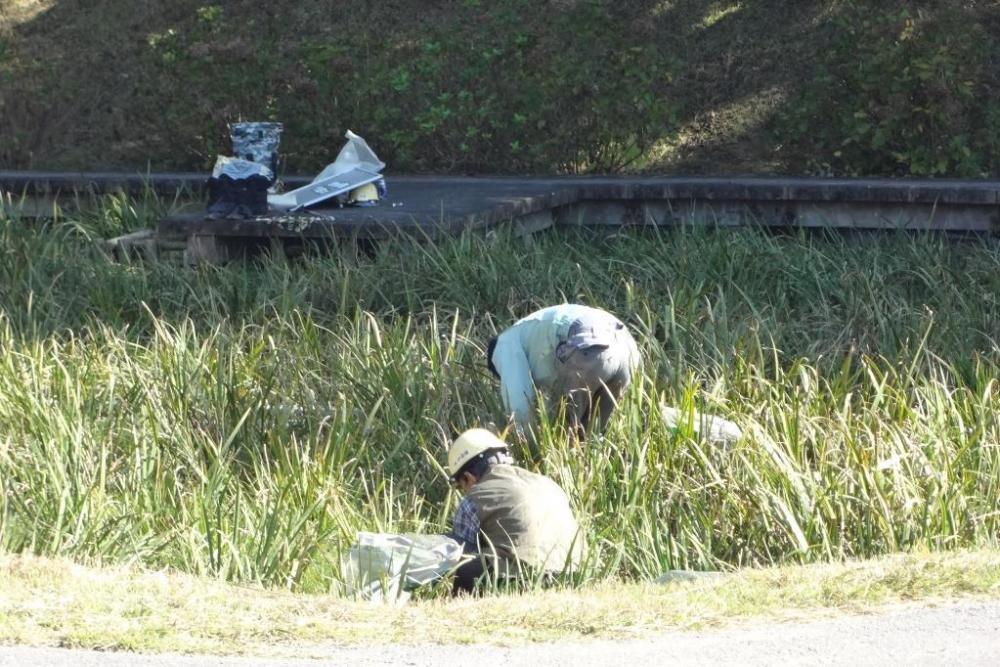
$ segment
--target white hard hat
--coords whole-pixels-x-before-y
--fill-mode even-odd
[[[374,201],[378,201],[379,199],[378,191],[376,187],[373,183],[368,183],[352,190],[349,192],[348,203],[352,203]]]
[[[507,444],[497,436],[488,430],[480,428],[472,428],[462,433],[452,444],[448,453],[448,467],[450,475],[454,477],[463,466],[477,456],[487,451],[497,449],[507,449]]]

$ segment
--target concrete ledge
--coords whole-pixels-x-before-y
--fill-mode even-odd
[[[710,224],[720,226],[806,227],[813,228],[907,230],[991,233],[1000,231],[1000,207],[962,204],[931,204],[873,202],[761,201],[735,200],[664,199],[627,201],[615,200],[595,200],[578,202],[560,207],[554,212],[556,224],[570,226],[633,226],[638,225],[671,226],[690,224]]]
[[[382,238],[398,233],[417,234],[430,238],[467,229],[484,229],[513,220],[517,234],[528,234],[553,225],[647,225],[698,224],[826,227],[860,229],[910,229],[985,232],[1000,232],[1000,181],[970,181],[915,179],[731,178],[651,177],[511,177],[386,176],[390,194],[378,207],[317,209],[302,215],[271,215],[249,220],[213,220],[200,213],[167,216],[156,230],[163,239],[198,235],[253,238],[329,238],[335,236]],[[43,212],[59,201],[87,193],[154,191],[173,196],[180,190],[198,208],[206,175],[189,173],[151,174],[36,172],[0,172],[0,195],[10,203],[20,196],[42,203]],[[290,177],[283,180],[287,189],[308,181],[310,177]]]
[[[1000,181],[928,179],[857,179],[762,177],[707,178],[620,176],[563,177],[485,177],[413,176],[386,174],[390,187],[393,183],[442,189],[535,190],[539,188],[554,190],[573,189],[571,199],[621,199],[625,200],[670,199],[741,200],[750,201],[850,201],[912,203],[1000,204]],[[208,174],[184,172],[168,173],[64,172],[0,171],[0,190],[14,195],[23,194],[141,192],[148,188],[162,194],[173,194],[180,189],[201,195]],[[283,176],[286,188],[297,187],[308,182],[312,176]]]

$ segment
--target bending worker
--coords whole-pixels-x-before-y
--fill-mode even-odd
[[[595,416],[601,430],[642,362],[635,341],[623,323],[608,312],[583,305],[564,304],[541,309],[525,317],[490,341],[487,347],[487,366],[501,380],[501,395],[508,414],[512,413],[519,432],[526,432],[533,410],[536,387],[555,399],[566,398],[569,425],[582,435]]]
[[[472,592],[477,581],[485,575],[493,579],[545,578],[576,567],[580,561],[582,537],[565,493],[556,483],[547,477],[513,465],[506,443],[489,431],[477,427],[464,432],[452,444],[448,454],[450,480],[464,495],[457,509],[449,536],[463,544],[466,553],[480,555],[457,569],[452,593]]]

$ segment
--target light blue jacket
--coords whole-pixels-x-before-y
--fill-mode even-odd
[[[536,388],[545,391],[550,390],[555,379],[557,366],[556,349],[560,342],[566,340],[570,327],[578,320],[598,321],[607,320],[616,321],[614,317],[605,311],[577,304],[562,304],[541,309],[523,318],[499,335],[492,359],[501,380],[501,395],[508,414],[513,413],[516,426],[523,430],[529,423],[532,415]]]

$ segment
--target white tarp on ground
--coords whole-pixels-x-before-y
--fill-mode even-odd
[[[343,147],[334,162],[327,165],[313,181],[306,186],[281,194],[267,196],[269,207],[281,210],[293,211],[322,202],[381,178],[381,171],[387,166],[376,155],[363,138],[348,130],[345,135],[347,142]]]
[[[695,412],[692,414],[673,407],[661,406],[661,416],[664,422],[669,428],[676,429],[689,423],[694,432],[709,442],[720,444],[730,444],[742,438],[742,430],[733,422],[714,415]]]
[[[444,535],[409,534],[394,534],[359,532],[356,540],[342,560],[342,573],[345,592],[349,595],[371,600],[404,601],[409,597],[407,591],[422,585],[433,582],[458,566],[462,558],[464,548],[456,541]]]

